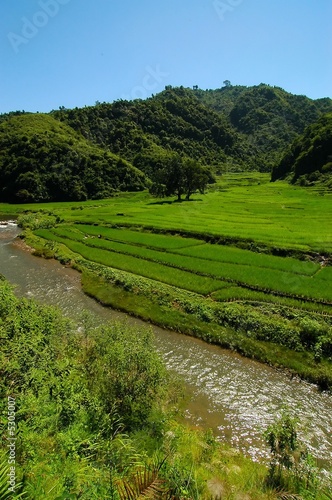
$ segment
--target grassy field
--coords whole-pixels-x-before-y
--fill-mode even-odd
[[[13,215],[23,210],[44,210],[54,212],[66,221],[94,224],[124,224],[131,226],[142,226],[162,230],[182,231],[238,240],[252,241],[254,246],[260,245],[284,249],[290,249],[302,251],[332,252],[332,194],[309,188],[291,186],[284,182],[269,183],[269,174],[250,173],[246,175],[242,174],[230,174],[222,177],[207,195],[193,195],[193,201],[178,203],[171,199],[157,200],[145,192],[120,194],[112,199],[99,201],[55,203],[17,206],[0,204],[0,213]]]
[[[281,365],[326,388],[332,386],[332,289],[331,285],[332,219],[332,194],[291,186],[285,183],[270,183],[264,174],[233,175],[223,177],[208,194],[194,196],[194,201],[179,203],[169,200],[156,200],[147,193],[121,194],[109,200],[24,206],[0,206],[0,213],[6,214],[26,210],[40,213],[25,214],[25,225],[30,229],[28,241],[43,256],[55,256],[64,262],[70,262],[81,270],[84,290],[104,303],[160,325],[212,341],[274,365]]]

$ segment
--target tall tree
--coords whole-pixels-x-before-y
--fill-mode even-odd
[[[184,190],[182,160],[179,154],[171,153],[163,156],[155,166],[155,168],[151,176],[153,184],[150,189],[151,194],[160,197],[171,196],[176,194],[180,202]]]
[[[186,199],[189,200],[191,195],[197,191],[203,194],[208,184],[214,183],[215,181],[213,174],[207,167],[203,167],[199,162],[190,158],[183,158],[176,154],[171,154],[165,159],[161,168],[155,170],[152,176],[153,183],[149,191],[154,195],[160,197],[176,195],[178,200],[181,201],[182,195],[186,195]]]
[[[212,173],[207,167],[203,167],[199,162],[193,159],[188,158],[183,161],[182,167],[184,186],[184,191],[186,195],[186,199],[189,200],[191,195],[197,191],[198,191],[203,195],[207,186],[207,185],[215,182],[215,179]]]

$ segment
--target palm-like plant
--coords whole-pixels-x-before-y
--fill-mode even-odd
[[[166,480],[160,476],[160,471],[167,458],[166,456],[164,459],[158,462],[152,467],[145,465],[136,469],[136,472],[128,478],[121,479],[116,482],[117,490],[121,500],[181,500],[180,496],[174,495],[173,489],[168,485]]]
[[[122,479],[117,482],[117,489],[121,500],[138,500],[142,499],[161,500],[165,500],[170,498],[168,489],[163,479],[159,477],[159,469],[150,469],[145,466],[142,470],[138,470],[130,479]]]

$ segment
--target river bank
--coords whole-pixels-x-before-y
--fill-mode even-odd
[[[40,257],[53,258],[80,271],[84,292],[104,305],[127,313],[133,316],[161,327],[199,338],[205,341],[236,352],[247,357],[286,371],[290,377],[297,376],[312,383],[316,383],[322,390],[330,390],[332,386],[332,364],[323,358],[318,361],[314,353],[306,350],[299,344],[291,350],[288,345],[295,345],[295,339],[303,334],[297,325],[294,329],[293,320],[276,319],[273,323],[270,319],[278,309],[276,305],[266,311],[260,307],[246,306],[236,302],[220,304],[209,298],[205,298],[191,292],[181,291],[175,287],[159,283],[141,276],[136,278],[131,274],[90,261],[72,251],[66,246],[55,241],[48,241],[27,230],[24,232],[26,243],[35,249],[34,253]],[[303,319],[304,325],[312,317],[317,323],[323,316],[295,311],[298,317]],[[295,317],[292,309],[280,308],[286,319],[289,314]],[[280,338],[277,342],[272,342],[277,331]],[[265,338],[272,340],[267,342]]]

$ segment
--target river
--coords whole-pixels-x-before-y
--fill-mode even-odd
[[[189,397],[185,415],[192,425],[198,425],[212,429],[217,436],[256,460],[265,460],[268,456],[268,451],[262,439],[262,433],[285,405],[293,415],[298,417],[303,427],[300,436],[305,442],[321,467],[332,468],[332,395],[320,392],[314,385],[295,379],[290,379],[285,373],[190,337],[152,326],[155,336],[156,348],[163,358],[168,369],[184,380]],[[58,261],[38,259],[13,242],[19,231],[15,225],[5,225],[0,223],[0,271],[11,283],[16,285],[16,293],[21,296],[33,298],[40,302],[59,306],[66,315],[76,319],[80,318],[83,310],[88,310],[98,323],[110,320],[125,321],[140,325],[144,323],[125,314],[103,307],[82,292],[79,273],[63,266]]]

